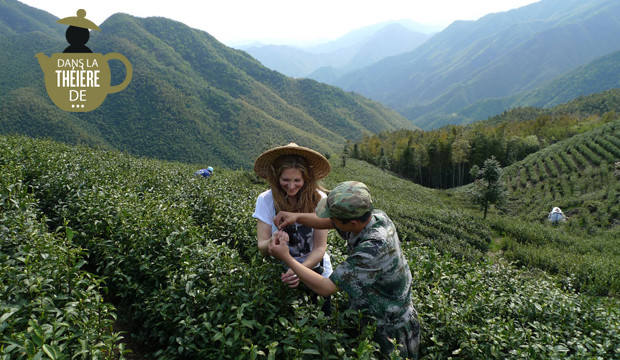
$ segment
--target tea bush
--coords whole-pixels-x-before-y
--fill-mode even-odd
[[[0,355],[4,359],[35,359],[39,358],[62,359],[68,358],[81,359],[92,358],[103,359],[122,358],[125,351],[121,342],[122,336],[114,331],[112,325],[115,319],[115,308],[104,300],[106,288],[101,279],[83,270],[85,250],[72,244],[73,231],[66,226],[53,234],[46,229],[45,221],[36,210],[37,202],[23,178],[20,150],[3,141],[0,145],[0,228],[0,330],[1,336]]]
[[[511,189],[511,202],[501,217],[492,221],[492,226],[507,238],[504,243],[505,256],[525,266],[534,266],[554,273],[575,276],[577,289],[599,295],[617,296],[620,288],[620,255],[616,250],[620,247],[617,225],[618,214],[620,210],[620,197],[616,196],[620,188],[620,183],[614,174],[614,161],[620,150],[620,121],[616,120],[596,129],[548,147],[528,157],[521,162],[505,169],[505,175],[517,186]],[[527,183],[539,183],[535,189],[527,188],[514,179],[524,177],[518,166],[532,167],[535,163],[545,178],[528,176]],[[547,220],[547,214],[553,206],[559,206],[568,217],[567,222],[556,227],[551,227]],[[559,172],[550,171],[557,162]]]
[[[349,311],[347,295],[339,293],[333,296],[333,315],[326,317],[301,289],[290,290],[280,282],[281,263],[259,256],[256,247],[256,222],[251,217],[257,195],[268,186],[247,172],[221,169],[210,179],[195,178],[193,166],[131,157],[123,154],[18,137],[1,137],[0,163],[8,176],[2,178],[2,221],[0,227],[3,237],[2,259],[3,281],[2,349],[5,359],[45,356],[52,358],[123,358],[122,337],[111,329],[113,319],[125,324],[135,341],[148,345],[147,358],[186,359],[376,359],[377,345],[372,342],[373,323],[363,323],[361,313]],[[617,302],[576,293],[577,277],[552,277],[500,262],[492,265],[482,259],[491,238],[491,227],[466,209],[446,205],[438,192],[425,189],[357,161],[348,161],[345,168],[336,166],[324,182],[329,189],[342,180],[360,179],[369,185],[376,206],[394,218],[414,278],[413,299],[422,323],[422,359],[536,358],[620,358],[620,316]],[[344,259],[345,242],[331,231],[327,243],[335,266]],[[38,286],[17,288],[15,281],[32,277]],[[593,257],[611,250],[599,243]],[[80,315],[74,325],[69,319],[75,311]],[[565,244],[579,248],[577,241]]]
[[[617,358],[620,354],[620,317],[617,301],[603,301],[565,291],[555,284],[555,280],[540,272],[520,271],[503,261],[495,264],[456,261],[450,257],[405,244],[406,251],[413,277],[415,299],[422,323],[423,359],[463,358],[468,359],[567,359]]]
[[[270,358],[298,358],[303,356],[320,355],[325,359],[371,355],[375,350],[370,326],[361,326],[359,317],[346,311],[346,300],[336,297],[334,301],[335,317],[327,318],[320,314],[301,290],[288,290],[280,281],[281,265],[258,257],[255,241],[255,220],[250,217],[256,197],[264,184],[247,184],[248,177],[239,172],[218,171],[218,177],[206,180],[194,177],[191,167],[180,164],[166,164],[144,159],[132,159],[117,153],[99,152],[80,147],[72,148],[47,142],[38,149],[24,149],[29,155],[20,160],[25,174],[52,229],[64,223],[70,223],[75,232],[72,241],[89,250],[85,256],[89,269],[105,278],[110,290],[109,300],[118,305],[119,320],[128,324],[137,339],[155,349],[151,357],[206,359],[241,358],[264,355]],[[18,148],[24,139],[11,139],[11,147]]]
[[[610,295],[614,296],[620,293],[620,237],[617,232],[594,237],[575,236],[556,228],[540,224],[525,222],[518,219],[506,219],[495,216],[491,218],[492,226],[500,231],[505,238],[502,245],[502,249],[506,258],[525,266],[543,269],[553,274],[560,274],[573,277],[573,285],[577,290],[603,296]]]

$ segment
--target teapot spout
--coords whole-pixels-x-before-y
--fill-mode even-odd
[[[44,54],[45,53],[40,52],[36,54],[35,55],[35,56],[38,60],[41,67],[41,68],[45,69],[48,65],[51,60],[52,59]]]

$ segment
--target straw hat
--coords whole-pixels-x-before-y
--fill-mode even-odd
[[[254,170],[257,175],[265,179],[268,177],[269,173],[273,171],[272,166],[273,162],[279,157],[283,155],[298,155],[304,158],[314,174],[315,181],[321,179],[328,175],[331,169],[331,166],[328,160],[318,152],[308,148],[300,146],[295,143],[290,143],[285,146],[276,147],[268,150],[261,154],[256,160],[254,166]]]
[[[91,21],[85,18],[87,12],[83,9],[79,9],[76,14],[77,16],[72,17],[68,17],[58,20],[57,23],[88,29],[96,30],[101,31],[99,27]]]

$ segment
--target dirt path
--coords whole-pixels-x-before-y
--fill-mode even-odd
[[[124,355],[126,360],[145,360],[144,354],[148,352],[144,347],[133,339],[131,335],[130,329],[126,326],[118,321],[114,322],[114,332],[121,332],[123,337],[122,341],[125,345],[125,349],[132,351],[129,353]]]
[[[503,258],[503,251],[501,248],[503,244],[503,237],[498,236],[494,235],[489,246],[489,249],[486,254],[488,257],[491,263],[494,264],[498,262],[499,260]]]

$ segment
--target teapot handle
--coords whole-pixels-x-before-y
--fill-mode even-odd
[[[103,56],[106,62],[113,59],[119,60],[123,63],[126,69],[126,76],[124,80],[121,84],[109,87],[108,93],[114,93],[122,91],[129,83],[131,81],[133,72],[131,65],[127,59],[123,55],[119,53],[109,53]]]

